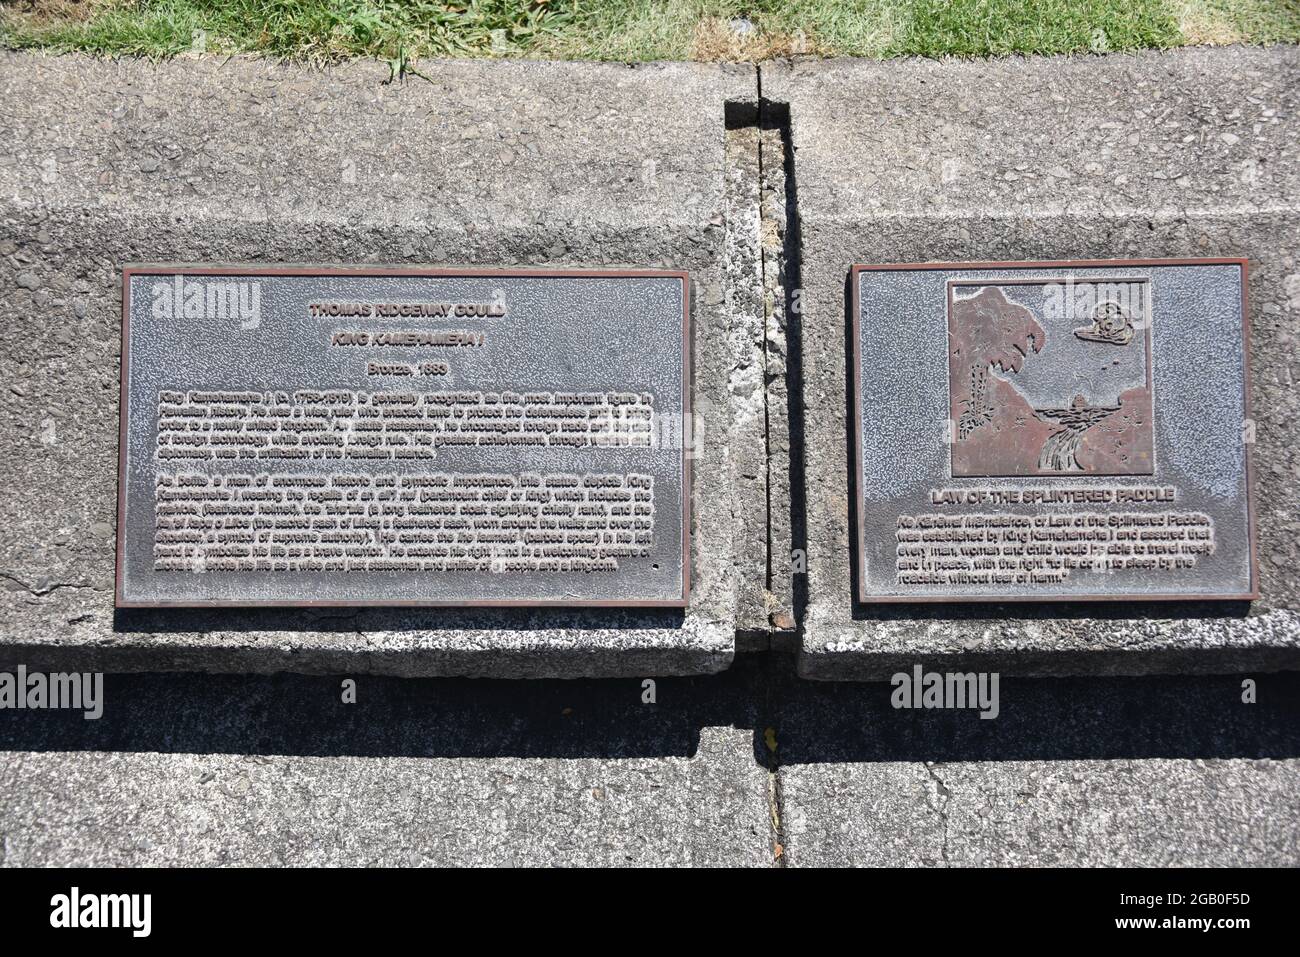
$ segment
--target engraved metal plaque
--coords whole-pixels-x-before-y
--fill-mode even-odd
[[[1248,352],[1245,259],[1201,259],[854,266],[851,277],[859,601],[984,601],[1094,599],[1258,598],[1250,501]]]
[[[119,607],[235,605],[390,605],[685,606],[689,587],[689,280],[684,272],[134,266],[124,269],[117,596]]]

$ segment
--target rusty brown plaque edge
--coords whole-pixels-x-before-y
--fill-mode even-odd
[[[172,608],[337,607],[425,608],[443,607],[524,608],[687,608],[691,583],[691,525],[693,490],[691,461],[685,440],[682,444],[682,593],[680,598],[640,600],[591,599],[567,600],[337,600],[327,599],[294,601],[260,600],[160,601],[150,602],[125,600],[122,594],[125,550],[126,467],[130,354],[130,282],[135,275],[284,276],[431,277],[638,278],[676,278],[682,282],[683,306],[682,417],[687,423],[692,413],[694,354],[691,332],[691,285],[688,271],[669,269],[540,269],[497,267],[427,267],[272,265],[207,265],[128,263],[122,267],[122,319],[120,357],[119,400],[118,500],[115,539],[115,608],[128,609]]]
[[[1249,260],[1245,257],[1197,257],[1136,259],[940,262],[876,264],[853,264],[850,269],[851,337],[853,385],[852,391],[854,442],[854,480],[858,487],[853,507],[859,560],[854,590],[856,604],[924,604],[945,603],[1020,604],[1040,602],[1174,601],[1252,601],[1260,598],[1254,500],[1254,464],[1250,442],[1245,447],[1245,487],[1250,590],[1243,593],[1114,593],[1102,595],[1067,595],[1047,593],[1030,597],[1018,596],[1006,597],[983,595],[868,595],[864,590],[866,583],[862,565],[866,551],[864,515],[866,505],[859,477],[863,472],[861,388],[861,301],[859,293],[859,276],[865,272],[954,270],[1100,268],[1205,265],[1235,265],[1240,268],[1241,307],[1243,354],[1243,410],[1249,418],[1251,406],[1250,331],[1248,286]]]

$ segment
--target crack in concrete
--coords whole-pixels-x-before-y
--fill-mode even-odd
[[[770,829],[770,842],[773,867],[782,868],[787,866],[785,833],[784,828],[784,800],[780,772],[779,741],[779,713],[775,710],[780,697],[776,693],[776,666],[774,656],[767,654],[761,670],[763,701],[762,715],[759,724],[763,729],[763,746],[767,752],[767,762],[766,794]]]
[[[807,549],[803,461],[802,337],[801,322],[802,250],[794,147],[789,103],[770,100],[764,90],[762,64],[756,65],[762,179],[760,194],[763,235],[760,246],[763,251],[766,283],[765,348],[769,426],[774,426],[778,438],[776,454],[769,456],[769,488],[777,490],[774,499],[785,504],[769,511],[769,538],[773,557],[771,591],[780,595],[786,611],[772,632],[774,649],[791,650],[798,645],[807,604],[806,570],[803,566]],[[769,427],[769,449],[773,448],[772,431]]]
[[[934,762],[923,762],[923,766],[934,785],[936,797],[936,805],[935,809],[939,815],[942,826],[942,839],[940,851],[941,859],[945,866],[951,866],[949,838],[950,830],[950,821],[948,811],[948,807],[952,797],[952,793],[943,780],[937,770],[941,765]]]
[[[770,378],[771,360],[768,348],[768,319],[770,312],[768,293],[769,284],[767,256],[763,241],[766,186],[764,144],[761,109],[761,75],[756,65],[755,74],[760,108],[756,146],[759,228],[757,261],[761,312],[762,319],[761,356],[763,365],[762,390],[764,435],[767,441],[764,452],[766,529],[766,564],[765,595],[771,595],[774,581],[772,482],[772,454],[771,441]]]
[[[85,589],[96,590],[92,584],[88,583],[65,582],[47,583],[42,587],[38,585],[30,585],[14,574],[0,570],[0,578],[14,582],[33,596],[42,597],[63,589]]]

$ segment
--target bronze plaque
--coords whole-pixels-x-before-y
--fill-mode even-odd
[[[859,600],[865,601],[1257,598],[1249,491],[1249,447],[1255,431],[1248,415],[1246,261],[1230,259],[854,266],[852,277]]]
[[[135,266],[124,269],[117,596],[119,607],[262,605],[486,605],[683,607],[689,591],[689,281],[685,273],[653,270],[553,271],[536,270]]]

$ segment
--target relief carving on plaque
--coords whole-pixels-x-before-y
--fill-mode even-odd
[[[1105,279],[1083,282],[1069,279],[1062,281],[1009,281],[990,284],[950,283],[948,297],[949,394],[952,429],[951,469],[953,477],[996,477],[1048,475],[1151,475],[1154,470],[1149,292],[1147,281]]]

